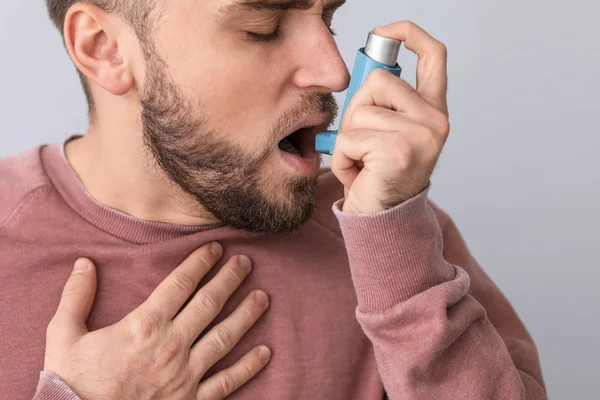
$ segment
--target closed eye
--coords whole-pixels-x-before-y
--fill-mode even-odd
[[[272,10],[284,11],[290,9],[303,9],[310,8],[311,4],[303,0],[285,0],[281,1],[265,0],[250,0],[250,1],[239,3],[243,7],[250,7],[255,11],[259,10],[264,11],[274,11]],[[336,36],[336,32],[330,26],[333,19],[333,16],[337,9],[346,3],[346,0],[334,0],[323,6],[323,20],[332,36]],[[247,31],[246,33],[249,40],[259,42],[270,42],[275,41],[281,37],[280,27],[279,23],[275,30],[269,33],[263,33]]]
[[[254,32],[246,32],[248,39],[259,42],[269,42],[277,40],[281,35],[279,24],[275,31],[266,34]],[[336,33],[333,28],[329,27],[328,28],[332,36],[336,36]]]

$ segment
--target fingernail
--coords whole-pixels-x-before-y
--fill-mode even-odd
[[[211,253],[216,257],[220,256],[221,255],[222,247],[219,243],[215,242],[213,242],[212,244],[211,242],[210,249]]]
[[[73,271],[73,274],[84,273],[88,271],[89,271],[90,267],[89,261],[85,259],[78,259],[75,263]]]
[[[240,255],[238,258],[240,265],[243,268],[247,271],[250,271],[251,269],[251,263],[250,259],[246,256],[244,255]]]
[[[255,297],[256,301],[260,306],[264,307],[268,305],[269,299],[266,293],[260,290],[255,292]]]
[[[269,348],[263,345],[261,345],[260,347],[259,345],[258,357],[263,361],[267,361],[270,357],[271,353]]]

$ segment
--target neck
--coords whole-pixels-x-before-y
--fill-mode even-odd
[[[141,128],[134,132],[124,132],[121,126],[133,126],[129,124],[123,124],[119,127],[103,126],[95,122],[86,135],[81,138],[70,141],[65,148],[65,153],[69,162],[90,194],[94,199],[107,206],[143,220],[163,222],[182,225],[211,225],[219,222],[185,193],[170,181],[143,147]]]

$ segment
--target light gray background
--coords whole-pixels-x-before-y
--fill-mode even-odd
[[[451,111],[452,133],[434,179],[433,199],[453,216],[476,257],[510,299],[537,341],[550,394],[553,399],[589,399],[597,395],[600,325],[598,318],[598,258],[600,185],[597,176],[599,170],[600,64],[600,3],[593,0],[502,0],[428,0],[349,0],[334,18],[340,49],[350,68],[370,28],[400,19],[412,19],[449,46],[449,96]],[[4,1],[0,10],[0,157],[45,142],[57,142],[74,132],[84,132],[87,124],[83,94],[58,35],[47,21],[43,1],[10,1]],[[405,69],[404,77],[414,84],[415,58],[403,48],[400,61]]]

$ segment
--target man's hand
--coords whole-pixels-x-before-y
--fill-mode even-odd
[[[230,351],[268,308],[268,296],[259,290],[251,293],[230,316],[205,334],[194,344],[198,337],[221,310],[224,304],[250,272],[250,260],[244,256],[236,256],[223,266],[217,275],[196,293],[186,306],[181,308],[194,292],[200,281],[221,257],[223,248],[217,243],[204,246],[190,255],[182,264],[159,285],[146,302],[116,324],[94,332],[87,332],[86,321],[93,304],[96,290],[96,274],[92,262],[85,259],[78,260],[73,273],[66,284],[59,307],[48,328],[44,369],[55,373],[85,400],[140,399],[224,399],[256,375],[267,364],[271,352],[264,346],[260,346],[248,353],[232,366],[201,382],[202,377],[213,365]]]
[[[405,81],[382,69],[372,71],[361,88],[356,93],[349,104],[336,141],[331,164],[333,172],[345,187],[345,197],[343,211],[361,213],[376,213],[391,208],[413,197],[426,188],[450,131],[446,96],[447,88],[447,57],[445,45],[433,38],[422,29],[411,22],[403,21],[374,29],[375,34],[405,42],[405,47],[418,55],[417,76],[417,86],[416,91]]]

